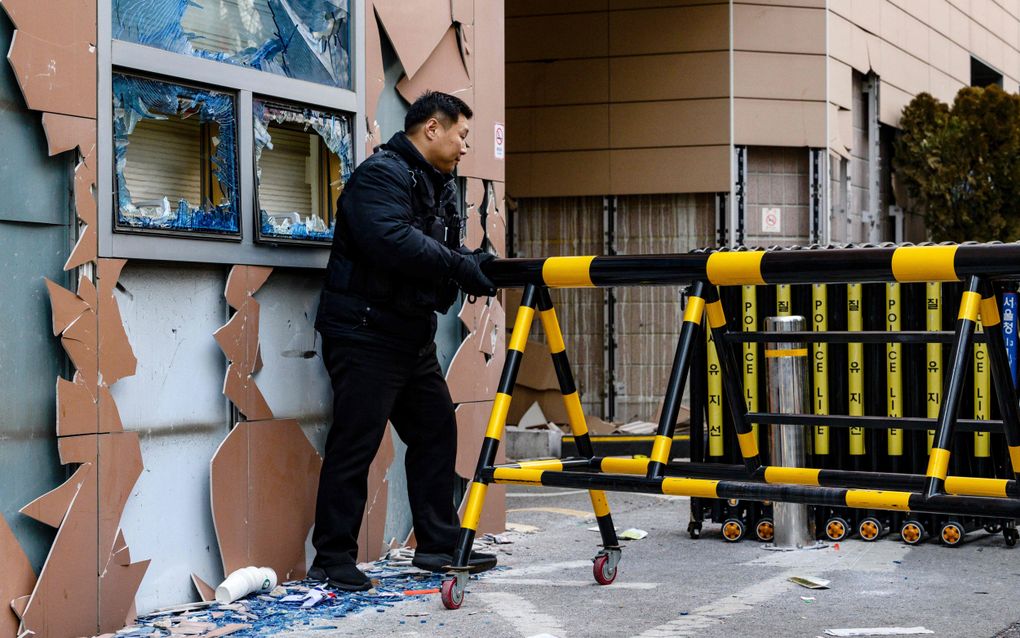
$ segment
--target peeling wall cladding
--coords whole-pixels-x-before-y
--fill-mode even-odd
[[[130,228],[236,234],[239,229],[239,204],[237,158],[237,135],[234,97],[228,94],[114,73],[112,82],[115,171],[118,204],[117,225]],[[130,195],[125,169],[130,161],[130,137],[141,120],[164,120],[169,117],[178,118],[197,117],[202,124],[216,124],[217,129],[212,143],[216,150],[209,159],[220,188],[220,193],[202,193],[207,201],[189,202],[183,198],[171,202],[165,195],[160,202],[147,202],[141,206]]]
[[[112,11],[112,38],[163,49],[171,52],[235,64],[290,77],[347,89],[351,88],[351,28],[349,0],[252,0],[248,2],[228,2],[213,0],[114,0]]]
[[[616,403],[616,421],[623,422],[638,420],[653,421],[664,395],[680,331],[679,289],[671,286],[661,287],[621,287],[616,290],[616,374],[618,393]],[[615,247],[618,254],[649,254],[682,253],[711,244],[714,240],[714,197],[707,194],[623,196],[617,197],[617,212],[615,228]]]
[[[745,245],[753,247],[800,245],[805,245],[808,241],[810,219],[808,186],[809,182],[808,169],[809,161],[808,148],[761,147],[753,146],[748,148],[747,159],[746,230]],[[761,208],[779,208],[781,212],[781,234],[763,234]]]
[[[518,200],[515,215],[515,256],[536,258],[564,255],[591,255],[604,253],[603,202],[601,197],[539,198]],[[584,409],[587,413],[601,415],[605,387],[604,342],[605,302],[604,291],[593,289],[564,289],[551,291],[565,341],[569,358]],[[533,336],[544,341],[544,336],[537,322],[532,329]]]
[[[224,268],[130,262],[120,278],[121,289],[116,293],[128,334],[138,358],[137,374],[118,383],[113,389],[126,429],[139,432],[142,453],[147,465],[125,510],[122,524],[138,556],[152,557],[152,563],[137,595],[139,613],[193,598],[189,574],[195,572],[210,582],[218,582],[223,573],[209,509],[209,460],[228,431],[230,419],[229,407],[221,392],[223,356],[210,334],[222,324],[227,310],[221,294],[227,273]]]

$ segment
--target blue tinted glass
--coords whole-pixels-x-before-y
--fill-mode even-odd
[[[112,33],[114,39],[155,47],[176,53],[231,63],[294,78],[347,89],[351,86],[349,0],[112,0]]]

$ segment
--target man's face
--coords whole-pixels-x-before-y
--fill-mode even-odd
[[[463,155],[467,152],[468,147],[466,139],[469,132],[469,123],[462,113],[456,122],[445,128],[438,118],[431,118],[426,124],[426,131],[429,142],[429,151],[427,159],[436,169],[443,173],[448,174],[454,171]]]

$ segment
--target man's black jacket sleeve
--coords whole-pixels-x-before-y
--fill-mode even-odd
[[[349,184],[342,205],[342,210],[354,248],[366,261],[377,267],[398,272],[404,276],[426,279],[449,278],[454,268],[463,258],[415,226],[410,189],[406,181],[411,179],[407,173],[380,161],[363,167],[356,180]]]

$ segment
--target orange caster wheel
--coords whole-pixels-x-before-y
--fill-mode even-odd
[[[901,538],[907,545],[917,545],[924,539],[925,533],[924,527],[920,522],[912,520],[908,520],[903,525],[900,532]]]
[[[942,543],[950,547],[959,545],[962,541],[964,534],[963,528],[958,524],[954,522],[944,524],[941,530],[940,537]]]
[[[858,532],[862,540],[869,541],[869,542],[877,540],[881,535],[883,531],[882,523],[877,518],[869,517],[862,520],[858,528]]]
[[[766,542],[771,542],[774,537],[774,525],[772,519],[764,518],[759,521],[755,529],[756,535],[759,541]]]
[[[827,539],[834,542],[839,542],[846,539],[850,532],[850,525],[846,520],[840,517],[833,517],[828,520],[825,527],[825,534]]]
[[[722,532],[724,540],[728,542],[738,542],[744,537],[745,529],[743,522],[737,519],[727,519],[722,526]]]

